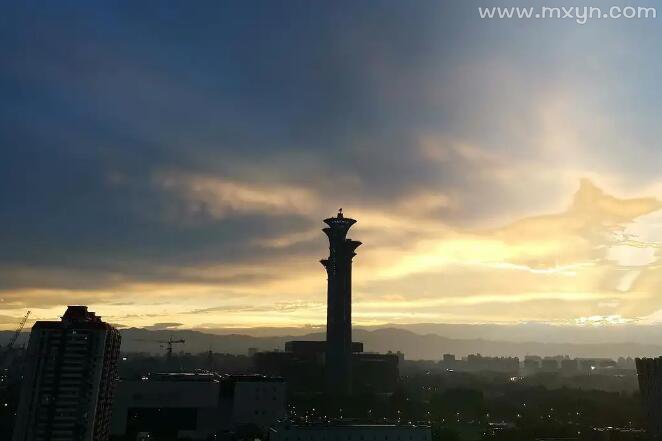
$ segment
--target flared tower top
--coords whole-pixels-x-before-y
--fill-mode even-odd
[[[355,219],[348,218],[343,216],[342,208],[340,208],[336,217],[327,218],[323,221],[330,227],[323,229],[330,237],[332,236],[340,239],[344,239],[348,231],[353,224],[357,222]]]

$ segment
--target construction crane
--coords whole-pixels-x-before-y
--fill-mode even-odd
[[[19,336],[23,329],[32,311],[28,310],[24,317],[22,319],[18,327],[15,331],[6,347],[7,352],[8,351],[12,349]]]
[[[23,317],[14,333],[11,337],[9,341],[0,354],[0,369],[5,369],[8,364],[11,363],[12,356],[15,355],[12,350],[26,323],[31,312],[29,309],[24,317]]]
[[[181,344],[185,343],[185,340],[183,339],[176,340],[171,337],[166,341],[158,341],[161,345],[162,348],[165,344],[166,346],[166,357],[168,360],[172,358],[173,349],[173,345],[182,343]]]

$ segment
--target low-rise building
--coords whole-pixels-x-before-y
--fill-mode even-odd
[[[286,385],[283,379],[256,375],[221,375],[204,372],[176,373],[153,374],[136,381],[121,381],[118,386],[112,420],[112,434],[118,436],[129,435],[133,439],[140,433],[149,433],[155,435],[185,437],[192,439],[205,439],[217,433],[236,429],[241,426],[250,425],[266,430],[273,422],[286,416]]]
[[[260,375],[234,375],[225,377],[221,383],[223,392],[222,401],[225,406],[230,406],[227,414],[231,416],[230,427],[253,424],[261,428],[266,429],[276,421],[286,416],[286,384],[283,378],[275,377],[267,377]]]
[[[320,422],[304,424],[300,423],[283,422],[273,426],[270,430],[270,441],[431,441],[431,430],[429,425],[389,424],[362,424],[335,422],[324,423]]]
[[[326,341],[290,341],[285,343],[285,351],[259,352],[254,355],[254,362],[256,371],[265,375],[282,377],[286,379],[291,392],[322,392],[325,387],[325,373]],[[395,390],[399,380],[399,361],[403,354],[399,353],[380,354],[363,352],[363,344],[359,342],[352,342],[351,347],[351,360],[353,388],[355,392],[369,391],[378,393],[391,392]]]

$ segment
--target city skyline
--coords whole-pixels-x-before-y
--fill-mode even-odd
[[[0,46],[6,55],[0,85],[6,97],[1,119],[0,206],[0,329],[14,329],[28,308],[31,320],[57,320],[65,304],[86,304],[113,325],[164,329],[324,325],[326,312],[326,280],[318,261],[326,249],[320,221],[340,208],[359,221],[353,232],[364,244],[354,263],[353,316],[355,325],[426,323],[501,323],[540,322],[558,325],[647,324],[662,321],[662,192],[658,81],[662,64],[654,60],[661,31],[653,21],[613,21],[581,25],[563,21],[505,23],[481,20],[472,7],[448,2],[391,5],[376,14],[373,7],[340,2],[311,9],[300,3],[171,4],[154,10],[129,3],[104,6],[74,2],[70,5],[8,5]]]

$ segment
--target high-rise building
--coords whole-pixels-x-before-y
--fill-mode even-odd
[[[27,363],[13,437],[13,441],[105,441],[109,438],[111,411],[121,337],[118,331],[84,306],[69,306],[60,321],[37,321],[32,328],[27,351]]]
[[[662,356],[655,358],[636,358],[635,360],[641,397],[647,424],[647,428],[649,439],[658,441],[662,439]]]
[[[347,394],[351,393],[352,380],[351,375],[352,358],[351,285],[352,259],[356,255],[355,250],[362,243],[346,237],[349,229],[357,220],[344,217],[341,208],[336,217],[328,218],[323,221],[329,226],[323,229],[329,240],[330,256],[320,261],[326,269],[328,277],[327,298],[327,337],[325,371],[326,380],[328,391],[340,394]]]

